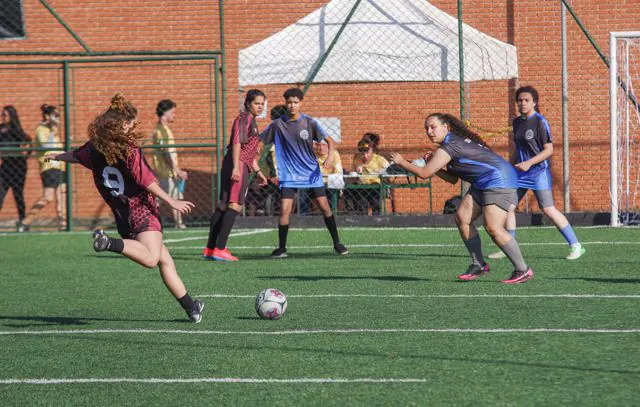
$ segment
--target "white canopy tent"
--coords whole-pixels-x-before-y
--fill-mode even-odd
[[[362,0],[313,80],[314,83],[329,82],[431,81],[459,81],[458,20],[423,0]],[[293,83],[304,83],[308,81],[354,6],[356,0],[334,0],[281,31],[241,51],[239,57],[239,86]],[[516,47],[493,38],[465,24],[463,28],[464,38],[464,81],[506,79],[517,77],[518,73]]]

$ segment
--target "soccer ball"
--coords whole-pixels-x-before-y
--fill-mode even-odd
[[[279,319],[284,315],[287,308],[287,297],[278,289],[269,288],[261,291],[256,298],[255,306],[257,314],[263,319],[268,319],[275,320]]]

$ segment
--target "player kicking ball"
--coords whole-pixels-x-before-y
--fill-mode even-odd
[[[191,202],[174,199],[163,190],[145,160],[139,144],[144,135],[136,131],[137,123],[137,109],[119,93],[112,98],[110,107],[93,121],[89,127],[89,141],[74,151],[47,155],[44,159],[74,163],[79,163],[92,171],[95,185],[104,200],[113,212],[121,239],[111,238],[101,230],[94,231],[93,249],[98,252],[107,251],[118,253],[147,268],[159,267],[160,273],[165,285],[185,311],[192,322],[198,323],[202,320],[203,301],[191,299],[177,272],[172,257],[163,242],[162,230],[156,198],[162,199],[173,209],[184,214],[189,213],[195,205]]]
[[[294,198],[299,189],[311,189],[313,193],[313,200],[322,212],[325,224],[332,238],[335,252],[341,255],[348,255],[348,250],[340,241],[335,218],[330,207],[325,191],[325,187],[321,171],[315,155],[313,142],[327,141],[329,149],[328,156],[322,167],[331,168],[335,143],[312,117],[302,113],[301,109],[304,97],[302,90],[295,88],[290,88],[284,94],[285,103],[287,108],[287,113],[272,122],[260,135],[265,145],[275,143],[275,158],[281,194],[281,211],[278,228],[279,238],[279,246],[270,254],[274,258],[287,258],[286,244]]]

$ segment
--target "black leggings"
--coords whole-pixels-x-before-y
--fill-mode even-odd
[[[10,165],[13,163],[4,161],[0,168],[0,209],[2,208],[6,195],[9,189],[13,189],[13,193],[15,200],[19,218],[20,221],[25,218],[25,211],[24,188],[26,177],[27,169],[26,165]]]

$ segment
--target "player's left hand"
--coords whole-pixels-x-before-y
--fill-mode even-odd
[[[257,172],[257,176],[259,179],[259,185],[263,187],[267,185],[268,184],[268,180],[267,179],[262,172]]]
[[[531,167],[532,165],[527,161],[523,161],[523,162],[516,164],[515,167],[518,170],[524,172],[528,171]]]

